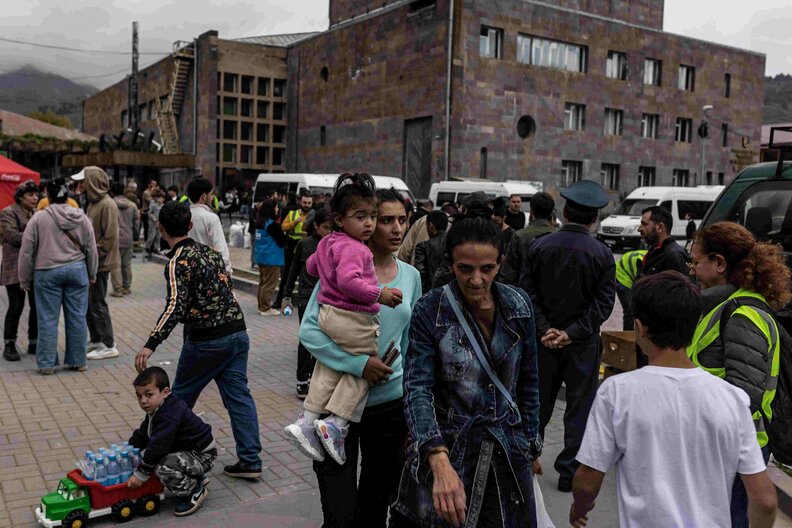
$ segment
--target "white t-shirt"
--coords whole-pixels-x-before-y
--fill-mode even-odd
[[[732,486],[737,474],[756,474],[766,469],[750,413],[748,396],[740,389],[698,368],[685,369],[648,366],[639,370],[618,375],[606,380],[599,389],[591,411],[577,461],[605,473],[615,464],[617,468],[617,486],[621,527],[700,528],[730,527],[730,503]]]

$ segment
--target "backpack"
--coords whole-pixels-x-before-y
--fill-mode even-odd
[[[729,300],[720,317],[720,328],[722,329],[735,310],[742,305],[760,309],[771,315],[776,322],[779,334],[780,345],[779,350],[779,361],[780,361],[776,394],[771,404],[773,417],[771,422],[764,421],[768,436],[770,449],[777,461],[792,466],[792,337],[783,325],[776,313],[764,302],[756,298],[750,297],[738,297]],[[721,340],[723,335],[721,331]]]

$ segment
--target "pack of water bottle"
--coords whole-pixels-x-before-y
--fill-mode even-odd
[[[108,448],[101,447],[96,451],[86,451],[85,457],[77,462],[77,466],[82,472],[84,478],[95,481],[104,486],[110,486],[126,482],[130,477],[141,461],[140,449],[131,447],[127,441],[121,445],[113,444]]]

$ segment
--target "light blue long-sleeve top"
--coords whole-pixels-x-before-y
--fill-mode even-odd
[[[394,309],[383,305],[380,310],[379,356],[383,356],[389,343],[393,340],[400,353],[391,366],[393,372],[387,381],[370,388],[367,407],[392,401],[403,396],[402,380],[403,376],[403,356],[408,346],[408,334],[412,312],[415,305],[422,293],[420,275],[415,268],[397,259],[398,270],[396,278],[391,283],[378,285],[401,290],[403,297],[402,303]],[[309,352],[319,361],[334,370],[362,377],[369,356],[354,356],[343,351],[320,329],[318,323],[319,305],[317,297],[321,284],[318,282],[304,311],[299,333],[299,339]]]

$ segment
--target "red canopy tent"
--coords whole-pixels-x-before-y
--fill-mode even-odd
[[[38,184],[40,181],[40,174],[17,163],[9,159],[4,156],[0,155],[0,210],[5,207],[14,203],[14,192],[17,186],[27,180],[32,179]]]

